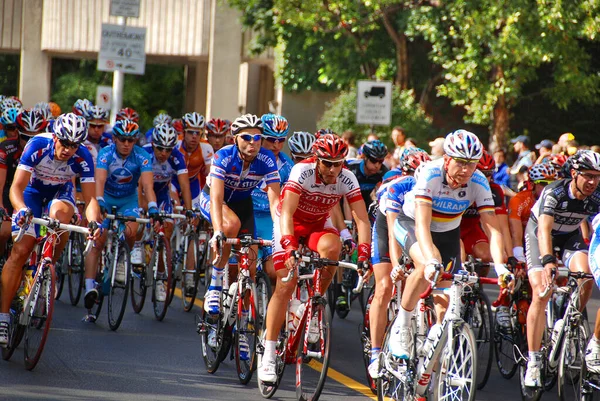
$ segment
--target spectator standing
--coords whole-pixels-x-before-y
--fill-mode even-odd
[[[514,150],[518,155],[517,159],[510,169],[510,174],[511,186],[513,190],[517,190],[526,179],[526,173],[529,167],[533,166],[532,152],[529,148],[529,137],[525,135],[521,135],[516,138],[512,139],[511,142],[513,144]]]
[[[355,133],[351,130],[346,130],[341,136],[342,140],[348,145],[348,153],[346,157],[347,161],[349,159],[356,159],[358,156],[358,150],[355,145]]]
[[[428,143],[431,148],[431,153],[430,151],[431,159],[434,160],[441,158],[444,154],[444,152],[443,147],[445,138],[441,137],[439,137]]]
[[[535,164],[539,164],[544,163],[549,160],[549,158],[552,153],[552,151],[554,144],[553,142],[547,139],[544,139],[534,147],[539,151],[539,156],[536,161]]]
[[[395,146],[394,152],[393,153],[394,167],[399,164],[400,158],[405,147],[406,137],[406,133],[404,129],[400,126],[395,126],[392,130],[392,140]]]
[[[504,149],[500,148],[495,151],[493,155],[496,165],[496,171],[493,175],[493,181],[499,185],[505,188],[509,188],[510,182],[509,168],[505,161],[506,159],[505,153]]]

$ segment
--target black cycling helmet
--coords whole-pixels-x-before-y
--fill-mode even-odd
[[[385,144],[379,140],[373,140],[365,143],[362,147],[362,153],[368,158],[381,160],[385,158],[388,154],[388,150]]]

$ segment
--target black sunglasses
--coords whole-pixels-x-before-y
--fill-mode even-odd
[[[102,128],[106,125],[104,124],[89,124],[89,127],[92,128]]]
[[[254,142],[258,142],[262,139],[262,135],[260,134],[250,135],[252,134],[241,134],[237,135],[242,138],[241,139],[247,142],[254,141]]]
[[[320,162],[327,168],[336,167],[340,167],[344,162],[345,161],[340,161],[334,162],[326,160],[320,159]]]
[[[284,143],[286,140],[286,138],[279,138],[267,136],[265,136],[264,139],[271,143],[275,144]]]
[[[368,159],[371,163],[376,164],[383,164],[384,160],[385,159],[376,159],[369,157]]]
[[[154,149],[155,149],[160,152],[171,152],[173,148],[160,146],[156,145],[153,145]]]
[[[63,139],[60,139],[59,141],[62,146],[68,149],[75,149],[79,148],[80,144],[78,143],[71,142]]]
[[[4,125],[4,130],[7,131],[13,131],[17,129],[17,126],[15,125]]]
[[[138,140],[137,139],[136,137],[129,137],[116,135],[115,138],[121,142],[134,143]]]

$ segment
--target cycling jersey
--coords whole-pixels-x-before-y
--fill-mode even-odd
[[[128,196],[137,192],[138,182],[140,177],[143,172],[152,172],[152,165],[150,155],[143,149],[135,144],[132,151],[126,159],[123,159],[117,152],[115,144],[111,144],[101,150],[98,156],[97,168],[107,170],[107,178],[104,189],[105,193],[113,197],[118,198]]]
[[[169,196],[170,189],[170,185],[172,178],[188,172],[183,156],[177,149],[173,149],[168,159],[164,163],[159,162],[156,158],[151,144],[147,144],[143,148],[150,156],[152,166],[154,186],[154,191],[157,197],[161,194],[165,193]]]
[[[19,139],[8,139],[0,144],[0,169],[6,170],[6,178],[3,190],[3,203],[5,208],[9,208],[10,206],[9,194],[16,170],[21,154],[21,150],[18,143]]]
[[[354,174],[347,169],[343,167],[334,184],[326,184],[322,182],[317,173],[316,161],[311,161],[307,160],[297,164],[292,168],[289,179],[284,186],[281,196],[281,201],[278,206],[277,213],[280,214],[282,201],[288,191],[298,194],[300,198],[296,211],[293,217],[294,221],[301,221],[310,224],[325,220],[335,205],[339,203],[340,200],[344,195],[349,203],[353,203],[362,199],[358,182]]]
[[[572,179],[569,178],[553,182],[546,187],[534,205],[531,213],[530,220],[537,224],[538,218],[541,214],[555,217],[552,229],[552,235],[569,233],[577,230],[583,220],[600,212],[600,189],[598,189],[589,196],[583,200],[579,200],[574,197],[571,191],[570,186]]]
[[[477,205],[477,209],[480,213],[484,211],[490,211],[494,209],[494,201],[487,178],[480,171],[476,170],[468,182],[459,188],[452,189],[447,182],[445,171],[443,167],[444,159],[439,159],[427,163],[422,170],[413,189],[406,194],[402,212],[414,221],[416,202],[424,202],[432,205],[432,211],[431,232],[445,232],[453,230],[459,227],[463,213],[474,201]]]
[[[243,170],[243,162],[235,145],[229,145],[222,148],[214,155],[207,186],[204,191],[209,193],[209,190],[212,180],[218,179],[224,181],[224,200],[226,203],[242,200],[250,197],[253,190],[264,180],[265,184],[269,185],[280,182],[280,176],[277,169],[277,164],[273,153],[267,149],[261,148],[255,158],[247,169]]]
[[[520,221],[524,229],[525,228],[530,217],[532,207],[535,203],[535,199],[534,195],[533,190],[526,190],[517,193],[509,202],[508,209],[509,219],[512,219]]]
[[[255,188],[252,192],[254,211],[260,213],[268,214],[270,219],[270,205],[266,188],[265,180],[263,180],[260,185]],[[294,164],[291,158],[287,154],[280,152],[277,156],[277,167],[280,177],[280,184],[283,185],[288,180],[292,168]],[[269,237],[260,237],[264,239]]]
[[[405,196],[414,186],[417,180],[412,176],[401,176],[381,186],[380,190],[377,191],[379,203],[379,209],[384,216],[388,210],[395,213],[399,213],[404,203]]]
[[[388,168],[386,166],[382,165],[380,170],[373,175],[367,176],[364,169],[365,159],[359,160],[348,163],[348,169],[355,175],[360,187],[361,194],[366,205],[370,204],[372,200],[370,195],[373,191],[382,181],[384,174],[388,172]]]
[[[71,181],[73,177],[79,175],[82,183],[94,183],[94,166],[92,158],[88,150],[84,146],[80,146],[72,157],[66,161],[60,161],[55,159],[55,149],[53,137],[52,133],[44,133],[36,136],[29,140],[23,151],[20,161],[17,168],[27,171],[31,173],[31,178],[27,188],[31,188],[40,193],[44,197],[53,197],[56,192],[66,183]]]
[[[476,231],[479,237],[474,241],[476,242],[481,239],[487,241],[487,237],[480,227],[480,216],[475,203],[468,207],[463,215],[460,226],[461,228],[461,239],[465,240],[472,230]],[[490,187],[494,203],[496,215],[508,215],[504,201],[504,193],[501,187],[495,183],[491,182]]]
[[[388,171],[383,175],[382,182],[384,184],[389,182],[399,177],[400,176],[404,175],[404,172],[399,166]]]
[[[199,187],[203,188],[206,182],[206,178],[210,168],[214,152],[211,145],[201,141],[195,151],[189,152],[185,149],[185,142],[181,140],[176,147],[183,155],[191,182],[196,179],[199,179],[200,183]]]

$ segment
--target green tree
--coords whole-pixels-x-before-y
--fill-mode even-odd
[[[559,107],[565,110],[574,100],[586,104],[597,104],[600,100],[600,74],[591,68],[591,56],[586,47],[586,42],[597,40],[600,29],[600,2],[587,0],[569,1],[551,1],[507,0],[502,1],[482,0],[477,1],[457,0],[443,3],[438,7],[425,6],[413,9],[407,33],[410,37],[423,36],[431,45],[430,59],[443,69],[442,82],[437,88],[438,95],[448,97],[454,105],[465,107],[467,121],[491,126],[493,142],[501,145],[505,143],[510,127],[510,113],[519,101],[525,84],[535,79],[541,66],[549,65],[553,71],[553,82],[541,92]]]
[[[20,64],[20,56],[17,54],[0,54],[0,94],[7,96],[18,95],[19,72]]]
[[[395,86],[392,96],[392,122],[390,126],[374,126],[373,130],[389,147],[393,146],[390,135],[392,127],[400,125],[405,129],[409,136],[415,138],[420,147],[425,147],[426,142],[435,137],[438,133],[431,124],[431,120],[415,100],[414,92],[410,90],[401,90]],[[340,134],[346,130],[353,130],[357,136],[357,142],[364,142],[368,134],[372,132],[370,126],[356,124],[356,115],[357,95],[356,88],[343,92],[329,104],[322,118],[318,123],[318,127],[329,128]]]

